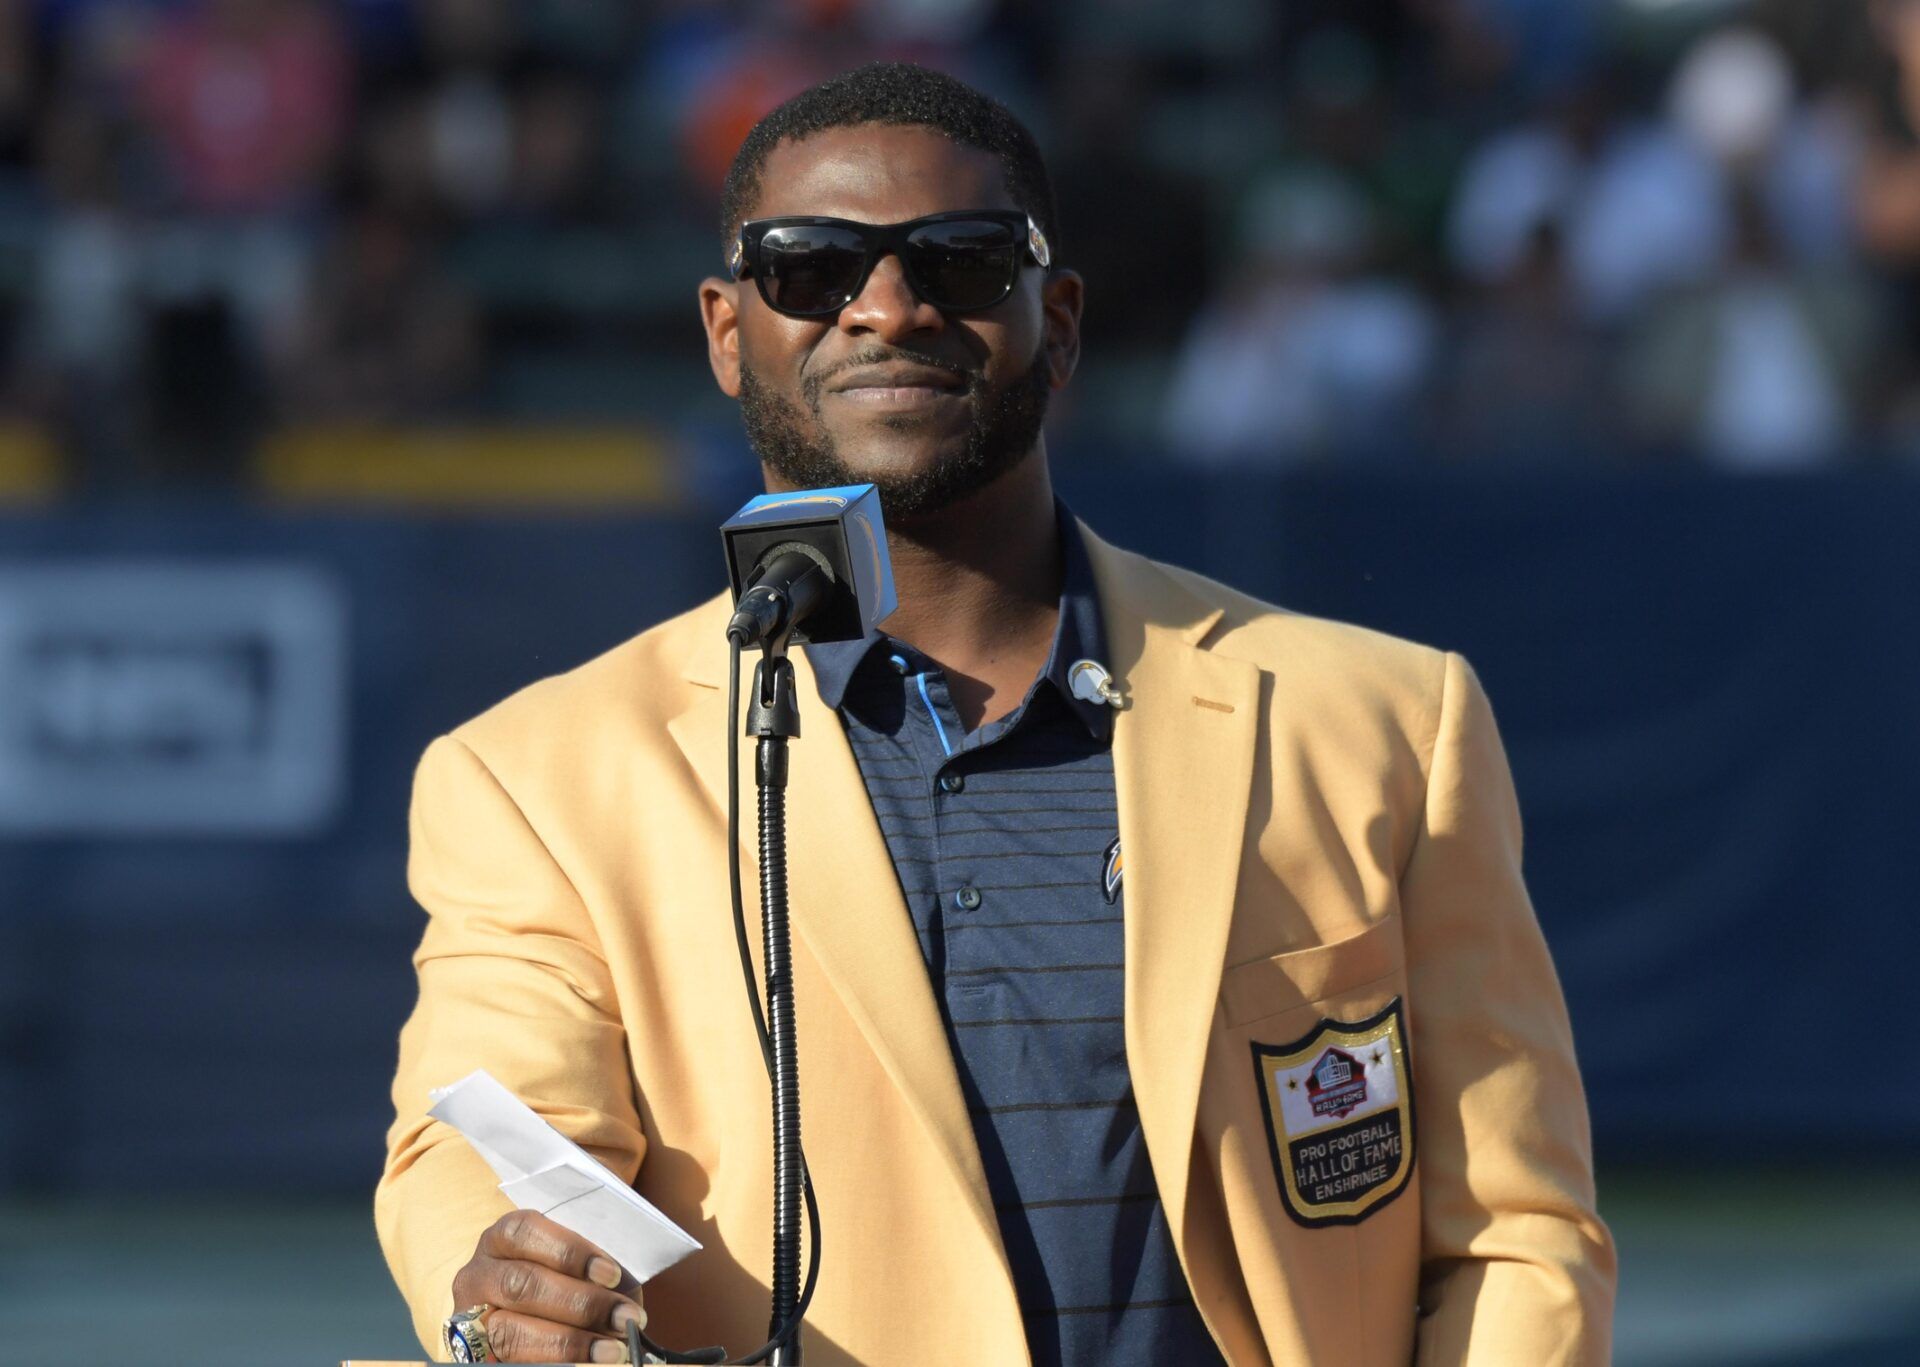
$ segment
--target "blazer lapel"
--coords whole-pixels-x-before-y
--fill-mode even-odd
[[[1129,1066],[1144,1133],[1171,1229],[1184,1257],[1188,1181],[1200,1082],[1217,1000],[1238,881],[1256,750],[1260,680],[1256,665],[1205,651],[1198,644],[1222,616],[1155,565],[1102,544],[1083,528],[1100,591],[1113,672],[1126,701],[1115,725],[1114,758],[1125,889],[1125,1031]]]
[[[840,720],[822,700],[803,652],[793,652],[797,693],[803,701],[801,737],[792,742],[787,801],[791,924],[935,1145],[1005,1271],[1005,1256],[972,1126],[920,947],[861,774]],[[722,617],[716,612],[711,633],[696,645],[685,672],[703,694],[668,726],[721,815],[725,816],[726,662]],[[752,940],[758,945],[753,740],[741,737],[742,876]],[[742,659],[742,699],[752,684],[753,656]],[[799,1015],[803,1077],[806,1069],[805,1001]],[[831,1076],[816,1069],[813,1088],[831,1087]]]

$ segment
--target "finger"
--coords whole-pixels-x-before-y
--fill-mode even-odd
[[[474,1300],[573,1327],[600,1332],[623,1332],[627,1318],[638,1318],[644,1326],[644,1312],[631,1298],[524,1260],[484,1259],[478,1261],[472,1283]]]
[[[626,1357],[624,1344],[614,1339],[598,1336],[578,1328],[511,1311],[496,1308],[485,1316],[485,1327],[494,1358],[503,1362],[568,1363],[603,1362],[624,1362]]]
[[[619,1286],[623,1272],[617,1263],[591,1243],[544,1216],[529,1210],[518,1210],[500,1218],[482,1238],[480,1251],[492,1257],[532,1261],[573,1277],[589,1280],[609,1289]]]

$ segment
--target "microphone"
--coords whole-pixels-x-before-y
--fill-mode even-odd
[[[786,797],[789,741],[800,734],[794,668],[786,647],[794,640],[822,643],[861,640],[897,607],[877,488],[866,485],[767,494],[751,500],[721,527],[735,609],[726,632],[730,644],[728,750],[728,856],[730,899],[737,948],[772,1090],[774,1235],[769,1343],[740,1362],[800,1363],[801,1331],[819,1267],[820,1220],[802,1148],[787,878]],[[763,1013],[747,936],[740,870],[739,809],[739,656],[744,647],[761,645],[745,732],[757,739],[754,771],[758,795],[765,1008]],[[800,1282],[802,1204],[807,1212],[813,1252],[804,1290]]]
[[[862,639],[897,606],[877,488],[869,484],[762,495],[751,500],[721,526],[736,609],[726,631],[742,648],[793,641],[831,642]]]

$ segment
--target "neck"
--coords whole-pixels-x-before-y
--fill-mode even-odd
[[[1050,480],[1043,452],[1039,451],[985,490],[936,514],[888,526],[889,544],[900,607],[884,628],[947,666],[963,668],[994,657],[1013,641],[1038,633],[1042,635],[1042,657],[1051,637],[1061,584],[1061,554]]]
[[[1062,555],[1044,446],[1037,445],[1032,455],[989,487],[934,515],[888,522],[888,539],[899,609],[881,625],[888,634],[907,642],[944,668],[955,705],[969,729],[1012,710],[1045,663],[1055,630],[1062,579]]]

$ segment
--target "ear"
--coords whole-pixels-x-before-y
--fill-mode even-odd
[[[1046,330],[1045,346],[1049,360],[1052,387],[1057,390],[1065,387],[1076,370],[1080,351],[1080,331],[1084,294],[1084,282],[1077,272],[1063,268],[1049,271],[1042,288],[1042,301]]]
[[[740,390],[739,319],[739,285],[723,278],[710,276],[702,281],[699,291],[702,319],[707,338],[710,366],[720,390],[731,398],[738,398]]]

